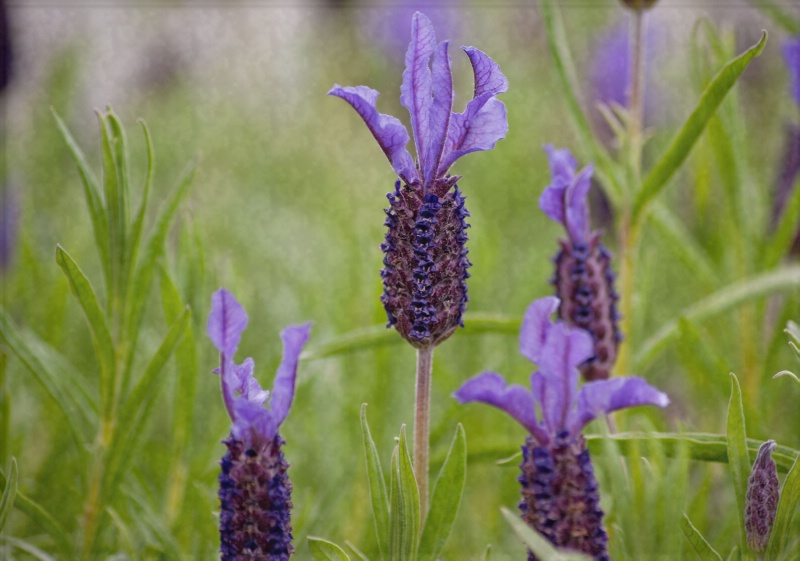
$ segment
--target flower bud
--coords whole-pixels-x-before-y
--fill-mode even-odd
[[[748,481],[744,516],[746,536],[749,547],[756,552],[762,552],[766,550],[776,515],[779,496],[779,484],[776,465],[771,455],[776,446],[775,440],[768,440],[762,444],[759,450]]]

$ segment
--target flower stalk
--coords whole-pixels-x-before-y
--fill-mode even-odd
[[[416,390],[415,395],[414,451],[414,471],[416,476],[420,499],[420,507],[421,517],[427,511],[428,501],[429,436],[430,432],[430,400],[432,377],[432,365],[434,346],[428,346],[417,350]]]

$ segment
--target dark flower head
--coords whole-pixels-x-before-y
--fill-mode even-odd
[[[427,347],[445,341],[460,324],[466,305],[468,272],[466,220],[469,215],[464,205],[464,198],[455,182],[460,178],[447,173],[456,160],[467,153],[491,149],[507,133],[505,106],[494,96],[507,90],[508,82],[496,63],[476,48],[462,47],[472,63],[475,80],[473,97],[462,114],[453,112],[453,84],[447,40],[437,44],[433,26],[427,17],[417,11],[412,20],[411,41],[406,54],[400,101],[409,110],[416,151],[416,159],[405,149],[410,138],[406,128],[397,118],[378,113],[376,106],[378,92],[365,86],[349,87],[335,86],[327,93],[344,99],[359,113],[400,178],[393,193],[389,194],[390,207],[387,211],[384,268],[382,272],[384,291],[382,298],[389,322],[415,347]]]
[[[621,409],[641,405],[666,406],[669,401],[666,395],[637,377],[618,378],[587,383],[578,389],[578,367],[593,353],[591,336],[585,331],[562,322],[551,323],[550,317],[559,306],[558,298],[548,297],[533,301],[525,315],[520,335],[520,353],[540,367],[530,378],[530,390],[518,385],[507,385],[502,376],[492,372],[483,373],[467,381],[454,395],[461,403],[479,401],[504,410],[531,433],[523,449],[521,484],[523,500],[520,504],[523,519],[557,546],[573,549],[592,555],[595,560],[608,560],[606,534],[603,530],[597,483],[588,451],[581,433],[586,424],[597,417]]]
[[[19,230],[19,207],[15,190],[10,185],[0,186],[0,275],[10,268],[16,249]]]
[[[628,8],[634,10],[645,10],[651,8],[656,4],[657,0],[621,0],[622,4]]]
[[[790,86],[793,98],[798,105],[800,105],[800,37],[785,40],[782,47],[783,54],[790,76]]]
[[[617,349],[622,337],[618,327],[616,304],[618,296],[614,288],[614,275],[611,265],[612,254],[600,243],[601,232],[590,230],[588,197],[593,169],[590,164],[578,172],[576,160],[567,149],[556,149],[549,144],[545,148],[549,156],[552,182],[543,192],[539,201],[540,209],[551,219],[563,225],[568,235],[568,240],[560,240],[561,249],[554,259],[556,267],[553,283],[560,301],[559,316],[569,324],[582,328],[590,333],[594,342],[594,353],[580,368],[586,380],[609,379],[617,354]]]
[[[777,468],[771,454],[777,446],[774,440],[768,440],[760,446],[756,459],[749,477],[744,516],[747,541],[750,548],[757,552],[762,552],[766,550],[776,515],[779,497],[779,481],[777,475]]]
[[[293,398],[299,354],[309,335],[310,324],[286,328],[281,334],[284,345],[283,358],[276,375],[272,395],[263,389],[253,376],[254,361],[248,357],[240,366],[232,360],[248,320],[245,311],[231,293],[221,289],[212,295],[212,307],[207,326],[208,335],[220,353],[220,368],[214,372],[220,375],[224,403],[233,422],[230,436],[223,442],[229,450],[220,462],[221,468],[219,479],[221,556],[223,561],[237,561],[241,559],[258,559],[266,561],[287,561],[293,552],[290,517],[292,486],[287,474],[288,464],[281,449],[284,442],[277,431],[289,412]],[[264,404],[270,397],[270,409],[265,409]]]

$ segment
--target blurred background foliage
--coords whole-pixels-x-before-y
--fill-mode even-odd
[[[283,430],[292,477],[297,558],[308,559],[307,534],[351,541],[368,554],[376,552],[358,418],[361,403],[369,403],[370,426],[381,456],[387,459],[400,425],[412,421],[414,352],[393,334],[375,346],[314,355],[325,343],[386,321],[379,299],[384,196],[393,186],[393,173],[355,113],[324,93],[335,83],[371,86],[382,93],[379,110],[406,119],[398,97],[410,16],[421,8],[453,45],[475,45],[498,61],[512,86],[502,98],[508,108],[509,134],[492,152],[467,157],[455,167],[470,211],[470,315],[497,320],[495,330],[465,328],[437,350],[433,380],[431,473],[437,472],[458,421],[466,428],[469,456],[466,491],[444,559],[480,559],[489,543],[495,560],[522,559],[525,551],[500,514],[500,506],[514,507],[520,494],[515,467],[495,465],[523,444],[524,432],[507,417],[487,408],[461,407],[449,396],[465,378],[491,368],[522,384],[530,368],[517,354],[516,324],[530,300],[550,293],[551,260],[562,232],[537,209],[538,196],[550,180],[543,144],[569,147],[585,165],[547,42],[539,7],[533,2],[303,2],[263,2],[6,3],[13,71],[2,94],[4,242],[0,272],[3,313],[52,365],[94,382],[98,370],[86,321],[54,259],[56,243],[64,247],[103,294],[102,272],[79,176],[49,109],[56,108],[99,176],[101,142],[92,109],[112,105],[129,132],[132,205],[139,205],[146,168],[146,146],[135,119],[146,118],[152,133],[156,164],[146,224],[151,226],[189,161],[196,161],[195,177],[167,237],[139,335],[143,361],[154,352],[175,317],[165,302],[179,299],[191,308],[193,339],[167,365],[136,454],[106,517],[95,551],[97,559],[212,559],[217,556],[216,475],[229,425],[212,370],[218,361],[204,335],[211,291],[222,285],[236,294],[251,316],[238,356],[252,356],[266,387],[280,359],[279,331],[287,324],[314,320],[310,357],[301,364],[295,403]],[[660,200],[678,223],[645,222],[638,259],[634,311],[628,336],[635,372],[672,396],[666,412],[636,411],[617,419],[622,429],[724,432],[731,370],[742,380],[749,436],[800,448],[797,387],[771,375],[796,366],[782,330],[788,320],[800,318],[800,273],[786,243],[775,251],[772,208],[791,130],[800,124],[780,46],[800,17],[795,4],[663,0],[648,15],[645,171],[665,149],[715,71],[769,30],[771,40],[740,80]],[[627,460],[605,455],[597,461],[609,526],[614,554],[632,559],[678,559],[685,548],[677,530],[684,510],[703,534],[725,551],[736,542],[736,510],[725,466],[668,458],[660,451],[627,450]],[[4,384],[0,467],[18,458],[20,494],[49,513],[69,539],[78,543],[89,465],[51,397],[0,339],[0,370]],[[627,34],[627,15],[616,1],[559,2],[593,132],[615,153],[614,138],[597,108],[606,44]],[[8,559],[63,558],[54,538],[35,518],[16,509],[5,524],[0,550]],[[786,277],[758,298],[714,314],[692,316],[692,306],[728,287],[782,267]],[[457,110],[461,111],[471,89],[467,58],[453,50]],[[606,244],[614,251],[616,215],[596,196],[592,225],[607,228]],[[668,324],[672,336],[647,356],[637,355]],[[176,462],[175,430],[189,426],[181,462]],[[175,411],[181,396],[191,396],[187,423]],[[786,206],[793,234],[800,204]],[[788,18],[754,4],[778,5]]]

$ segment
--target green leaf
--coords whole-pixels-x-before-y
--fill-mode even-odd
[[[35,339],[35,335],[20,333],[7,316],[5,311],[0,308],[0,338],[25,366],[51,398],[56,407],[63,413],[68,425],[80,449],[93,437],[97,421],[96,415],[97,407],[86,397],[87,393],[83,386],[84,382],[67,369],[54,370],[48,367],[43,361],[36,347],[45,344]]]
[[[672,176],[680,167],[728,92],[751,61],[762,52],[767,40],[767,33],[764,32],[759,42],[725,65],[706,88],[697,106],[684,124],[668,149],[646,177],[634,205],[634,221],[639,216],[648,203],[658,195]]]
[[[613,205],[619,207],[623,196],[622,187],[623,182],[619,167],[610,157],[606,150],[598,143],[593,134],[588,120],[581,106],[577,75],[569,49],[566,32],[559,9],[552,0],[542,0],[541,5],[542,16],[547,34],[547,40],[561,83],[561,91],[566,102],[567,108],[580,143],[582,152],[587,155],[587,159],[595,162],[597,175]]]
[[[7,536],[0,535],[0,543],[4,542],[29,555],[34,559],[41,561],[56,561],[56,559],[32,544],[26,541]]]
[[[56,251],[56,261],[68,280],[72,292],[77,298],[89,325],[100,371],[100,391],[102,407],[105,412],[109,411],[113,405],[115,379],[116,375],[115,366],[115,352],[114,345],[105,316],[100,306],[92,286],[82,271],[62,247],[57,244]]]
[[[735,375],[731,372],[731,396],[728,410],[727,425],[727,436],[728,440],[727,447],[729,469],[737,500],[738,514],[737,518],[740,532],[740,542],[744,559],[752,557],[750,549],[747,545],[744,525],[745,497],[747,489],[747,481],[749,476],[751,464],[748,454],[742,396],[738,380]]]
[[[767,550],[767,561],[777,561],[779,557],[786,549],[788,540],[792,535],[791,526],[793,517],[800,501],[800,456],[799,456],[785,478],[780,494],[776,516]]]
[[[792,321],[787,322],[787,326],[784,331],[786,333],[793,339],[796,345],[800,345],[800,326]]]
[[[350,561],[349,556],[336,544],[322,538],[308,536],[307,539],[310,551],[315,561]]]
[[[72,546],[69,537],[57,521],[39,505],[28,498],[22,492],[17,491],[14,502],[14,508],[24,514],[50,536],[61,554],[61,559],[72,559]],[[7,486],[8,480],[4,472],[0,471],[0,486]]]
[[[452,529],[458,511],[465,482],[467,465],[466,460],[467,449],[465,431],[459,422],[449,451],[433,488],[431,506],[425,521],[420,542],[418,560],[423,561],[435,561],[441,552]]]
[[[354,544],[347,540],[345,540],[345,544],[355,557],[360,561],[369,561],[368,557],[355,546]]]
[[[773,379],[778,378],[783,376],[787,376],[793,379],[796,383],[800,384],[800,378],[792,372],[791,372],[787,370],[784,370],[777,373],[773,376]]]
[[[377,449],[371,435],[367,421],[366,412],[367,403],[363,403],[361,409],[360,417],[371,501],[376,534],[381,559],[388,550],[389,534],[389,499]]]
[[[109,227],[109,249],[111,272],[111,283],[108,287],[109,309],[111,314],[115,314],[119,309],[121,294],[121,282],[122,270],[125,256],[126,236],[126,225],[124,224],[122,211],[123,203],[120,191],[120,172],[114,150],[112,133],[106,116],[100,111],[96,110],[101,132],[101,154],[103,173],[103,181],[107,220]]]
[[[800,266],[795,265],[782,268],[762,274],[749,277],[725,287],[684,309],[672,320],[663,325],[657,332],[642,344],[634,358],[634,371],[642,371],[679,333],[679,320],[682,316],[694,324],[734,308],[740,304],[761,298],[772,296],[778,292],[796,290],[800,285]]]
[[[681,529],[684,535],[700,558],[704,561],[722,561],[721,557],[705,539],[702,535],[694,526],[686,514],[684,513],[681,520]]]
[[[540,561],[589,561],[589,557],[580,553],[561,551],[551,544],[547,539],[530,527],[514,513],[504,507],[501,510],[502,514],[517,535],[523,542],[536,556]]]
[[[492,547],[490,543],[486,548],[483,556],[482,561],[490,561],[491,559],[491,549]]]
[[[6,479],[3,492],[0,498],[0,530],[1,532],[13,506],[17,491],[18,472],[16,459],[12,457],[9,473],[9,477]]]
[[[146,213],[155,165],[154,152],[150,131],[146,123],[143,119],[138,119],[144,133],[147,155],[147,170],[144,182],[140,204],[131,228],[130,242],[128,245],[128,255],[126,260],[129,266],[127,270],[128,274],[132,276],[139,254],[141,238],[144,226],[144,221]],[[132,279],[126,279],[126,284],[130,283]]]
[[[61,134],[79,171],[84,188],[84,193],[91,219],[95,240],[103,270],[106,286],[110,286],[111,280],[109,239],[109,226],[103,203],[99,192],[98,183],[86,160],[82,151],[64,123],[52,106],[51,111]]]
[[[134,388],[125,398],[118,417],[118,425],[121,429],[117,430],[109,451],[104,480],[103,495],[107,501],[113,495],[125,470],[130,466],[131,458],[142,435],[144,423],[154,402],[158,385],[164,381],[164,376],[160,375],[172,352],[191,319],[191,311],[187,308],[173,324]]]
[[[777,24],[784,28],[786,32],[792,35],[796,35],[800,34],[800,18],[792,15],[792,12],[784,11],[781,5],[789,6],[789,3],[782,4],[771,0],[749,0],[750,3],[756,6],[769,16]]]
[[[390,553],[389,558],[393,561],[414,561],[416,557],[419,530],[420,516],[419,494],[407,445],[405,433],[405,425],[401,425],[399,443],[395,448],[392,460],[392,471],[393,469],[390,522],[389,549]]]

